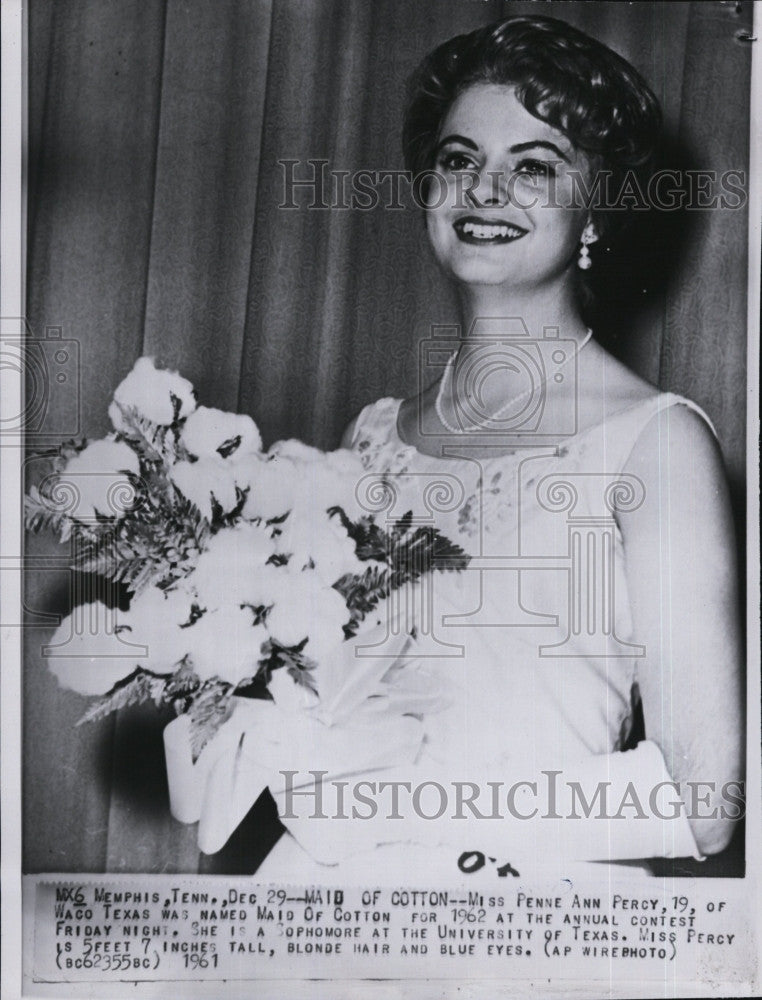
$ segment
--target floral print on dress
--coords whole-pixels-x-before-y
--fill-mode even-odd
[[[458,508],[438,516],[440,527],[447,533],[458,533],[465,548],[477,550],[480,546],[466,545],[466,539],[476,540],[485,533],[515,534],[515,508],[516,470],[522,455],[507,455],[475,461],[453,458],[443,463],[442,459],[424,454],[400,439],[397,430],[397,416],[401,401],[391,398],[384,398],[362,410],[358,418],[352,448],[360,454],[364,468],[385,477],[430,473],[434,478],[446,469],[451,475],[454,469],[463,485],[463,499]],[[492,470],[497,462],[501,468]]]

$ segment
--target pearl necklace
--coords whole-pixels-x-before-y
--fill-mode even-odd
[[[443,374],[435,401],[435,410],[438,418],[445,429],[451,434],[470,433],[477,433],[485,429],[485,423],[480,423],[459,427],[451,425],[444,416],[442,402],[445,391],[445,386],[451,381],[454,362],[458,353],[458,349],[451,354]],[[533,385],[526,391],[512,398],[487,419],[491,421],[497,420],[511,408],[543,387],[547,382],[549,375],[546,375],[537,387]],[[568,356],[556,367],[556,371],[572,358],[576,358],[593,336],[592,328],[588,328],[585,336],[576,350]],[[453,408],[455,412],[455,405],[453,400]]]

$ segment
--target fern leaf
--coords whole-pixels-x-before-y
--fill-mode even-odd
[[[126,428],[119,432],[127,441],[145,462],[158,464],[167,467],[173,465],[178,456],[174,431],[170,428],[153,423],[141,415],[136,408],[123,405],[115,400]]]
[[[350,520],[343,509],[338,506],[328,508],[328,516],[339,516],[342,525],[355,543],[357,556],[360,560],[365,561],[372,559],[380,561],[386,561],[389,545],[388,535],[374,521],[372,516],[362,517],[355,521]]]
[[[360,615],[357,620],[361,620],[369,612],[383,599],[388,596],[392,588],[392,571],[385,567],[372,566],[367,568],[363,574],[347,574],[341,578],[333,586],[345,599],[348,608],[355,618]]]
[[[24,520],[26,530],[34,533],[38,533],[44,530],[48,530],[59,533],[63,524],[67,519],[65,514],[54,506],[51,500],[41,494],[37,486],[32,486],[24,498]]]
[[[415,532],[393,542],[389,557],[392,568],[392,589],[396,589],[406,583],[419,579],[421,575],[436,570],[461,570],[466,568],[471,558],[458,544],[452,542],[437,529],[430,526],[420,526]]]
[[[78,726],[86,722],[94,721],[105,717],[111,713],[130,706],[152,700],[157,704],[161,702],[167,678],[154,675],[139,668],[136,672],[121,681],[108,693],[91,706],[76,724]]]
[[[194,761],[198,758],[204,747],[213,737],[221,726],[230,716],[233,687],[222,681],[212,681],[204,685],[198,695],[194,697],[188,712],[191,724],[190,731],[191,748]]]
[[[392,526],[390,533],[391,539],[395,541],[405,535],[410,529],[413,517],[412,510],[410,510]]]
[[[282,649],[279,657],[289,676],[294,680],[296,684],[305,688],[314,694],[319,694],[314,674],[317,665],[313,660],[294,650],[288,650]]]
[[[178,668],[168,679],[165,687],[164,696],[167,701],[175,702],[179,699],[186,699],[192,696],[200,687],[201,683],[187,657],[186,657]]]

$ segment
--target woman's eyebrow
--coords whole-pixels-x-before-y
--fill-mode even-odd
[[[526,151],[530,149],[539,147],[547,149],[555,153],[566,162],[570,163],[568,156],[563,153],[560,148],[550,141],[540,140],[535,140],[514,145],[510,147],[509,152],[514,153],[518,153]]]
[[[439,141],[434,152],[438,153],[441,148],[450,143],[457,143],[465,146],[475,151],[478,151],[478,145],[472,140],[457,134],[451,134]]]
[[[515,154],[535,148],[542,148],[547,149],[554,153],[567,163],[571,162],[568,156],[562,152],[560,148],[552,142],[544,140],[533,140],[513,145],[509,149],[510,153]],[[451,134],[440,140],[435,149],[436,154],[445,146],[450,143],[456,143],[478,152],[478,145],[473,140],[458,134]]]

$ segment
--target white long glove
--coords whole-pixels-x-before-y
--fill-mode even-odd
[[[447,810],[440,819],[424,818],[412,808],[410,793],[400,786],[398,811],[404,819],[391,819],[389,790],[377,794],[378,814],[370,819],[325,820],[312,818],[317,803],[314,785],[274,795],[285,824],[298,843],[316,860],[329,865],[381,843],[413,843],[431,847],[448,846],[458,851],[475,850],[498,857],[537,860],[552,858],[573,861],[637,860],[658,857],[701,857],[677,791],[657,745],[647,740],[631,751],[591,756],[564,763],[562,772],[554,777],[543,771],[536,775],[533,789],[527,779],[503,775],[496,818],[488,818],[492,812],[486,779],[474,804],[481,815],[474,815],[467,806],[457,810],[454,775],[434,774],[430,768],[403,766],[362,776],[370,782],[407,782],[413,790],[427,782],[440,784],[447,796]],[[329,780],[320,790],[320,812],[327,816],[351,815],[352,805],[348,789],[339,789]],[[438,792],[420,800],[429,818],[435,814],[443,798]],[[605,805],[595,798],[596,791],[605,789]],[[514,780],[518,784],[508,806],[507,796]],[[546,791],[552,781],[554,793],[551,801]]]
[[[406,764],[410,766],[418,754],[425,733],[419,716],[443,708],[441,696],[431,694],[432,685],[424,663],[405,661],[405,669],[400,669],[397,660],[409,640],[401,633],[384,656],[369,658],[358,665],[351,643],[341,643],[321,671],[321,697],[319,701],[305,688],[296,686],[285,670],[276,671],[268,687],[275,701],[239,699],[232,715],[193,764],[189,740],[190,721],[182,715],[166,727],[164,737],[172,816],[186,823],[200,821],[199,845],[206,854],[220,850],[266,786],[276,795],[285,785],[284,771],[296,772],[292,784],[298,788],[314,782],[313,771],[325,772],[326,781]],[[376,633],[368,632],[361,641],[370,644]]]
[[[182,716],[167,728],[167,755],[173,816],[187,823],[201,819],[199,845],[207,854],[220,850],[264,788],[270,787],[287,828],[308,854],[323,864],[333,864],[382,843],[399,842],[477,850],[508,857],[531,854],[538,858],[556,857],[572,860],[631,860],[655,857],[701,857],[659,748],[647,740],[633,750],[566,762],[557,778],[542,772],[536,776],[536,791],[522,778],[508,806],[506,796],[513,782],[503,774],[497,819],[479,817],[462,807],[462,818],[454,819],[454,778],[411,764],[423,737],[419,721],[408,716],[369,729],[367,718],[359,726],[310,730],[303,719],[288,721],[271,702],[254,703],[247,709],[248,723],[257,739],[248,748],[239,728],[221,732],[194,766],[188,748],[182,761],[176,749],[186,724]],[[424,819],[411,808],[411,796],[401,787],[399,795],[401,819],[389,819],[389,792],[377,794],[378,810],[374,818],[336,819],[353,813],[352,784],[361,780],[376,782],[407,782],[411,788],[436,780],[448,794],[448,809],[440,819]],[[482,816],[491,813],[485,780],[484,796],[475,803]],[[570,784],[575,783],[592,808],[587,811],[578,791],[574,799]],[[605,789],[605,809],[595,797],[598,789]],[[551,781],[555,790],[552,806],[546,791]],[[317,786],[312,771],[327,772]],[[282,770],[298,773],[285,778]],[[335,782],[350,781],[343,788]]]

